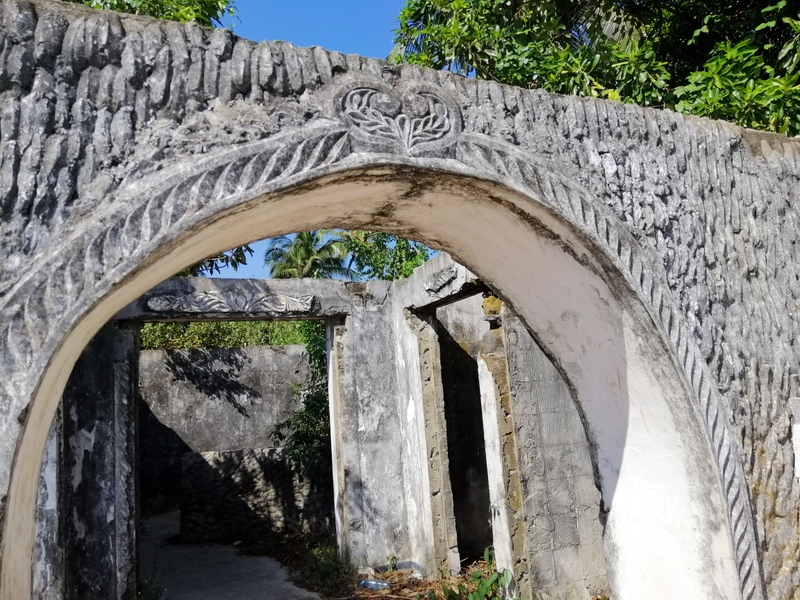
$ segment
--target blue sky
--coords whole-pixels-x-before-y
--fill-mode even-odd
[[[263,40],[284,40],[300,46],[320,45],[326,49],[372,57],[385,58],[392,50],[393,31],[397,26],[397,18],[404,2],[399,0],[236,0],[237,17],[224,21],[237,35],[259,42]]]
[[[284,40],[299,46],[321,46],[327,49],[370,57],[386,58],[393,49],[394,30],[398,27],[397,18],[405,1],[399,0],[235,0],[237,14],[233,19],[225,18],[224,25],[232,29],[236,35],[259,42],[265,40]],[[266,246],[264,242],[251,245],[256,253],[248,259],[248,264],[237,271],[226,269],[219,277],[268,277],[268,271],[263,265],[263,257]]]

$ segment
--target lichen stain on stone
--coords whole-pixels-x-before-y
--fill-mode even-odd
[[[784,136],[776,133],[759,131],[748,129],[741,129],[741,138],[743,145],[747,152],[753,156],[757,157],[770,159],[775,156],[781,158],[790,152],[796,156],[800,156],[800,141],[796,138],[787,138]]]
[[[483,309],[485,315],[490,316],[499,315],[502,308],[502,301],[498,297],[493,295],[489,295],[484,298],[483,303]]]

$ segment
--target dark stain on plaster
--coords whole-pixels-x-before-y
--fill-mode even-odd
[[[24,427],[26,424],[27,418],[30,411],[30,403],[21,410],[18,416],[18,423]]]

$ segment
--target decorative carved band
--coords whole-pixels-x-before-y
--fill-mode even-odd
[[[314,295],[292,296],[277,293],[273,294],[266,293],[244,293],[240,292],[227,294],[217,291],[203,291],[177,295],[154,296],[148,299],[147,304],[148,308],[156,312],[200,314],[213,313],[303,313],[312,311]]]

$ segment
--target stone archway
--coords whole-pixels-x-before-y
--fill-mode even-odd
[[[682,251],[674,232],[705,228],[703,217],[664,223],[661,206],[633,201],[632,194],[682,202],[729,201],[713,194],[735,176],[748,182],[767,160],[776,190],[797,176],[773,152],[784,138],[760,138],[716,124],[687,123],[671,114],[506,89],[429,72],[279,44],[257,46],[227,34],[39,2],[7,2],[3,8],[7,92],[12,101],[4,123],[12,185],[4,187],[3,212],[11,216],[2,235],[8,261],[2,284],[2,360],[11,375],[2,382],[1,494],[9,489],[3,506],[2,593],[18,599],[29,595],[33,499],[46,429],[70,368],[86,342],[116,311],[176,270],[212,252],[267,235],[322,226],[366,227],[410,235],[449,251],[498,289],[520,314],[570,382],[586,418],[590,440],[597,446],[602,491],[610,511],[607,540],[612,583],[619,597],[640,598],[644,586],[666,589],[677,571],[684,594],[758,598],[764,595],[748,489],[726,406],[696,340],[696,326],[683,307],[697,292],[659,255],[666,233],[672,265]],[[724,171],[710,173],[708,143],[729,138]],[[62,101],[52,95],[56,82],[70,92]],[[663,563],[666,547],[674,561]],[[645,572],[653,581],[636,581]]]
[[[668,355],[654,343],[655,329],[647,326],[646,316],[631,295],[612,290],[604,280],[610,266],[555,217],[507,187],[477,180],[466,182],[463,175],[424,172],[407,166],[379,166],[350,169],[250,201],[248,209],[201,221],[193,231],[172,231],[173,243],[163,246],[153,261],[95,305],[83,322],[90,326],[69,334],[52,362],[69,365],[80,352],[94,324],[100,324],[171,271],[216,248],[235,244],[247,227],[275,226],[268,233],[334,224],[355,227],[388,227],[384,211],[388,201],[393,206],[390,229],[406,232],[456,252],[514,304],[572,382],[589,424],[589,435],[598,450],[604,500],[610,511],[607,542],[617,555],[610,568],[614,589],[623,597],[635,597],[662,576],[666,581],[677,568],[695,570],[697,586],[712,584],[701,593],[731,595],[723,590],[734,574],[732,556],[726,549],[727,528],[719,518],[725,507],[720,495],[711,511],[699,498],[716,495],[717,483],[707,486],[713,462],[697,470],[704,454],[710,460],[703,434],[692,417],[682,419],[658,442],[641,431],[658,423],[664,430],[668,420],[691,410],[684,386],[674,386],[675,375],[658,366]],[[672,451],[686,452],[679,460],[635,465],[636,445],[644,444],[661,459]],[[39,398],[58,398],[59,376],[68,370],[51,367],[45,372]],[[654,544],[656,532],[668,530],[671,523],[704,521],[698,530],[669,535]],[[529,265],[499,268],[514,250],[529,259]],[[662,573],[664,553],[692,558],[680,568],[673,563]],[[660,498],[680,510],[663,512],[659,520],[651,511]],[[631,403],[640,411],[657,413],[636,424],[631,420]],[[656,471],[665,476],[649,483],[645,495],[638,478]],[[709,554],[701,564],[702,547],[709,542],[723,554]],[[17,462],[25,461],[27,441],[24,437]],[[460,221],[441,224],[451,214],[462,214]],[[4,539],[20,539],[22,533],[11,529]],[[715,572],[714,564],[728,560],[728,567]],[[29,418],[38,420],[36,399]],[[55,409],[42,401],[42,412]],[[12,495],[8,511],[16,509]],[[686,578],[679,583],[683,590],[688,584]],[[647,349],[637,340],[649,340]],[[700,583],[711,572],[710,581]]]

